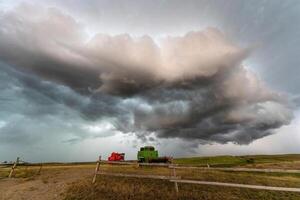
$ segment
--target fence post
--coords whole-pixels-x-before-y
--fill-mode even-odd
[[[16,161],[12,167],[12,168],[8,177],[11,178],[15,169],[16,168],[18,163],[19,163],[19,157],[17,157]]]
[[[40,175],[41,174],[41,170],[42,170],[43,165],[42,162],[37,173],[37,175]]]
[[[98,171],[99,171],[101,159],[101,156],[99,156],[99,160],[97,162],[94,175],[92,183],[95,183],[96,181]]]
[[[171,170],[173,171],[173,175],[175,182],[174,180],[174,185],[176,193],[177,195],[179,191],[178,187],[178,183],[176,181],[176,170],[174,165],[173,164],[173,158],[171,161],[171,167],[172,165]]]

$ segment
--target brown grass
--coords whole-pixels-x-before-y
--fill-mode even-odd
[[[225,182],[246,184],[261,185],[269,186],[292,187],[300,187],[300,174],[278,173],[249,172],[241,172],[219,171],[212,170],[194,169],[176,169],[176,174],[183,179],[191,179],[195,180],[208,181]],[[124,166],[101,165],[100,170],[106,172],[142,174],[163,175],[171,175],[170,169],[161,167],[143,167],[137,168],[133,166]]]
[[[186,184],[179,184],[180,193],[177,195],[174,189],[174,184],[167,181],[144,179],[114,177],[99,175],[95,185],[91,184],[91,179],[81,180],[76,182],[69,186],[66,193],[65,200],[74,200],[81,199],[86,200],[99,199],[103,200],[120,199],[151,200],[155,199],[159,200],[162,199],[166,200],[171,199],[185,199],[190,200],[195,199],[220,200],[239,199],[243,200],[258,199],[292,199],[300,199],[300,193],[269,191],[251,189],[210,186]],[[274,173],[240,172],[234,172],[207,170],[191,169],[186,170],[182,169],[177,169],[177,175],[185,179],[203,180],[208,181],[226,182],[263,185],[271,186],[296,187],[300,187],[300,174]],[[133,166],[123,166],[101,165],[100,170],[108,172],[123,173],[167,175],[170,175],[170,169],[161,167],[142,167],[138,168]]]
[[[15,170],[13,174],[13,178],[29,178],[35,176],[38,170],[36,167],[32,168],[32,167],[20,167],[16,169]],[[1,168],[0,171],[0,178],[7,178],[10,172],[11,168]]]
[[[125,200],[172,200],[197,200],[235,200],[233,199],[242,200],[258,199],[263,200],[281,200],[283,199],[296,200],[300,199],[300,193],[269,191],[246,189],[213,186],[209,186],[185,184],[179,184],[180,193],[176,196],[173,183],[166,181],[144,179],[124,178],[103,176],[97,180],[96,184],[93,185],[89,179],[78,181],[69,186],[65,195],[65,200],[110,200],[114,199]]]

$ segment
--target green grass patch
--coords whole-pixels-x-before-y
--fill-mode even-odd
[[[204,157],[200,157],[180,158],[174,159],[174,162],[178,164],[188,165],[207,166],[207,163],[208,164],[213,167],[232,167],[250,165],[269,163],[276,163],[291,162],[300,161],[300,155],[298,154],[288,154],[286,155],[261,155],[233,156],[222,156]]]

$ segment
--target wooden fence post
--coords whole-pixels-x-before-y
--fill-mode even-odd
[[[178,186],[178,184],[175,180],[174,184],[176,193],[180,192],[179,191]],[[173,176],[176,177],[176,172],[174,167],[173,170]]]
[[[96,181],[98,171],[99,171],[101,159],[101,156],[99,156],[99,160],[97,162],[94,175],[92,183],[95,183]]]
[[[12,168],[8,177],[11,178],[15,169],[16,168],[18,163],[19,163],[19,157],[17,157],[16,161],[12,167]]]
[[[171,165],[172,166],[171,169],[173,172],[173,174],[172,174],[174,178],[175,182],[174,181],[174,185],[175,189],[177,195],[179,191],[178,186],[178,184],[175,179],[176,179],[176,170],[173,164],[173,160],[172,158]]]
[[[36,174],[36,175],[40,175],[41,174],[41,170],[42,170],[43,165],[42,162],[37,173]]]

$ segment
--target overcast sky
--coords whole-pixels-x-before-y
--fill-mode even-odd
[[[230,154],[238,155],[247,154],[300,153],[300,148],[300,22],[300,0],[267,0],[251,1],[241,0],[165,1],[65,0],[38,0],[18,1],[0,0],[0,161],[13,160],[18,156],[27,161],[82,161],[95,160],[99,154],[105,157],[112,151],[125,152],[127,158],[134,159],[139,146],[148,144],[156,146],[162,155],[169,155],[174,157]]]

